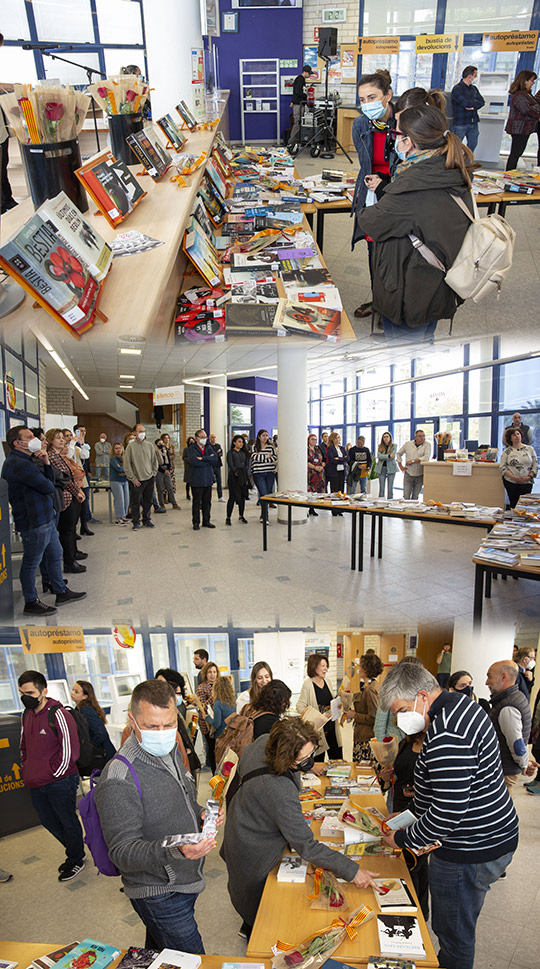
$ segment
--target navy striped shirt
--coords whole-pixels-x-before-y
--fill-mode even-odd
[[[431,706],[429,714],[432,721],[416,763],[414,779],[415,795],[411,810],[419,820],[406,829],[396,833],[395,840],[397,845],[417,849],[439,840],[442,844],[437,856],[450,862],[476,864],[492,860],[516,849],[518,838],[518,821],[515,809],[504,782],[497,736],[488,716],[476,702],[464,695],[442,691]]]
[[[275,447],[272,443],[267,442],[266,446],[262,447],[259,451],[254,448],[251,454],[251,469],[254,476],[258,474],[265,474],[269,472],[276,472],[277,466],[277,452]]]

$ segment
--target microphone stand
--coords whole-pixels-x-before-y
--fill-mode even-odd
[[[318,55],[325,61],[325,93],[323,113],[323,125],[318,128],[315,123],[315,106],[314,109],[314,134],[297,153],[296,158],[323,136],[323,150],[316,153],[322,158],[329,159],[333,159],[337,145],[352,165],[352,159],[341,143],[339,142],[335,133],[329,122],[328,107],[329,100],[328,83],[329,68],[330,56],[323,54]],[[313,154],[316,150],[316,147],[310,150],[312,157],[317,157]]]
[[[66,58],[53,53],[36,45],[40,50],[43,55],[50,57],[51,59],[61,61],[80,68],[86,72],[89,86],[92,82],[92,75],[95,74],[102,78],[108,76],[99,70],[78,63]],[[97,149],[98,153],[100,150],[100,142],[94,98],[92,96],[92,110]]]

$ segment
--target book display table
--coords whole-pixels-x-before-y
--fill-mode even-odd
[[[497,462],[470,462],[471,475],[455,474],[453,469],[462,462],[448,461],[427,461],[422,463],[424,471],[424,482],[423,495],[424,501],[430,500],[444,502],[462,501],[486,505],[493,507],[504,507],[505,493],[500,467]]]

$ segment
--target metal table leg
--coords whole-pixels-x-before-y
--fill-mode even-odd
[[[352,521],[351,524],[351,570],[355,571],[356,567],[356,523],[356,513],[352,511],[351,516]]]
[[[376,523],[375,516],[371,514],[371,538],[370,553],[370,557],[374,557],[375,553],[375,545],[376,527]]]
[[[109,520],[112,525],[113,520],[112,509],[112,488],[108,488],[108,496],[109,516]]]
[[[287,523],[288,529],[287,536],[288,542],[292,542],[292,505],[288,505],[288,516]]]
[[[378,558],[382,560],[383,542],[383,519],[382,514],[379,518],[378,526]]]
[[[267,523],[268,517],[268,510],[266,501],[261,501],[262,524],[263,526],[263,552],[267,552],[267,543],[268,527]]]
[[[306,215],[307,220],[309,225],[311,229],[313,229],[314,213],[312,212],[307,212]]]
[[[364,522],[365,512],[360,510],[359,514],[358,545],[358,571],[361,572],[363,571],[363,557],[364,535]]]
[[[318,208],[317,214],[316,237],[316,241],[321,253],[323,252],[324,232],[324,219],[325,215],[324,210]]]
[[[484,570],[483,566],[477,563],[475,567],[474,599],[473,614],[473,626],[479,628],[482,620],[483,598],[484,576]]]
[[[485,598],[490,599],[491,597],[491,585],[492,573],[490,569],[487,569],[485,573]]]

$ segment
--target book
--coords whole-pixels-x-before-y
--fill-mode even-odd
[[[255,280],[243,281],[237,284],[233,277],[230,294],[232,303],[264,303],[277,304],[280,298],[276,283],[273,281],[264,280],[264,281]]]
[[[230,267],[232,273],[244,271],[254,271],[267,273],[277,271],[279,263],[274,254],[270,252],[258,252],[253,254],[237,253],[232,253]]]
[[[68,249],[85,262],[91,275],[99,282],[106,276],[112,261],[113,256],[111,248],[76,207],[67,195],[62,191],[55,197],[44,202],[37,211],[38,215],[62,236]]]
[[[179,969],[198,969],[202,961],[200,956],[176,950],[165,948],[160,952],[156,958],[150,965],[149,969],[174,969],[175,966]]]
[[[311,802],[320,798],[321,792],[311,787],[307,787],[299,792],[299,798],[302,803],[307,802]]]
[[[187,106],[184,100],[180,100],[175,108],[184,123],[189,129],[190,131],[194,131],[197,127],[197,122],[193,115]]]
[[[168,169],[172,162],[172,157],[166,149],[154,131],[152,126],[148,125],[142,130],[129,135],[126,140],[136,156],[154,180],[158,180]]]
[[[212,286],[218,285],[222,279],[222,271],[217,252],[197,221],[193,216],[184,237],[183,248],[204,279]]]
[[[293,854],[284,854],[281,861],[277,874],[277,882],[301,883],[305,882],[307,871],[307,864],[300,856]]]
[[[96,204],[113,228],[126,218],[147,194],[124,162],[116,159],[109,150],[106,149],[96,155],[80,168],[76,170],[76,174]]]
[[[409,960],[403,960],[395,958],[370,956],[367,966],[367,969],[415,969],[415,964]]]
[[[13,235],[0,250],[0,254],[6,265],[22,278],[69,326],[80,334],[92,324],[101,285],[89,274],[84,265],[66,249],[61,238],[36,212],[27,223]]]
[[[226,330],[228,337],[235,336],[245,336],[258,337],[265,336],[276,337],[277,333],[273,326],[276,307],[270,304],[255,304],[229,303],[226,307]]]
[[[62,958],[56,962],[57,969],[76,969],[83,963],[92,967],[92,969],[104,969],[117,958],[121,950],[109,945],[90,938],[86,938],[67,953]]]
[[[80,944],[77,940],[54,950],[33,960],[32,965],[35,969],[49,969],[74,948]]]
[[[116,969],[147,969],[154,960],[159,954],[156,950],[134,947],[130,947],[118,964]]]
[[[325,788],[324,794],[324,799],[339,799],[344,800],[349,797],[350,792],[350,788],[345,786],[330,785]]]
[[[156,122],[159,126],[175,150],[179,151],[185,146],[187,139],[178,126],[170,114],[166,114],[162,117],[156,120]]]
[[[374,881],[376,885],[384,890],[385,894],[376,894],[376,900],[382,913],[386,912],[398,914],[412,914],[417,912],[417,906],[412,896],[404,879],[388,877],[386,878],[375,878]]]
[[[288,333],[326,340],[330,342],[338,342],[340,338],[341,320],[341,312],[336,309],[313,304],[282,301],[279,307],[274,324],[277,330]]]
[[[0,969],[16,969],[16,968],[19,964],[18,962],[12,961],[8,961],[1,959],[0,960]]]
[[[318,268],[302,268],[287,270],[281,264],[280,269],[280,274],[286,288],[288,283],[300,287],[312,289],[325,285],[335,285],[328,270],[324,267]]]
[[[326,771],[326,776],[329,778],[335,777],[336,778],[349,778],[351,774],[351,769],[352,769],[350,764],[331,764]]]
[[[408,958],[425,959],[426,955],[418,920],[415,916],[382,914],[377,916],[377,923],[380,952],[382,956],[396,956],[400,958]]]

